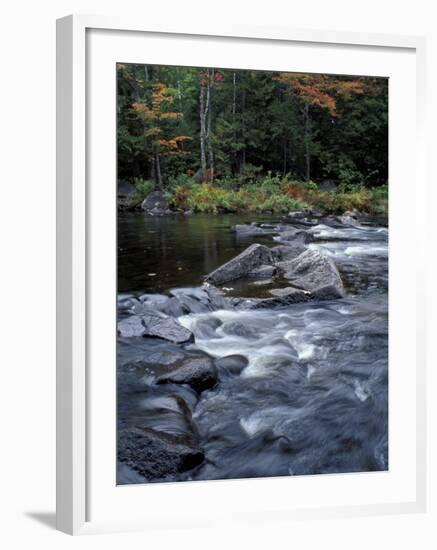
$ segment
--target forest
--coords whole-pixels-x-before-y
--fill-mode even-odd
[[[152,190],[164,191],[173,210],[200,212],[235,212],[249,210],[264,212],[285,212],[294,208],[319,208],[334,212],[354,209],[375,214],[385,214],[387,209],[388,157],[388,79],[382,78],[207,68],[117,64],[117,118],[118,180],[132,184],[135,190],[130,202],[135,205]]]

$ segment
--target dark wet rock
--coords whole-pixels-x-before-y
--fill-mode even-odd
[[[249,328],[242,323],[237,321],[230,321],[223,324],[222,329],[226,334],[238,336],[244,338],[253,338],[257,335]]]
[[[271,251],[277,261],[285,261],[290,260],[295,258],[305,251],[306,247],[300,243],[295,244],[289,243],[285,244],[278,245],[272,248]]]
[[[161,215],[167,213],[168,209],[167,199],[165,197],[164,193],[160,191],[153,191],[145,198],[141,204],[141,209],[149,214],[154,215]]]
[[[201,464],[204,459],[204,453],[195,443],[186,438],[180,437],[139,426],[126,427],[118,430],[118,460],[129,468],[137,472],[149,480],[155,480],[164,479],[189,470]]]
[[[291,211],[287,214],[287,218],[290,219],[294,220],[295,219],[301,219],[305,218],[308,214],[309,213],[303,210],[293,210],[295,211]]]
[[[247,276],[248,273],[261,266],[271,264],[273,260],[273,256],[271,250],[266,246],[255,243],[250,246],[240,254],[225,264],[221,266],[207,276],[206,281],[215,285],[224,283]]]
[[[139,303],[138,299],[134,296],[130,294],[120,294],[117,298],[117,303],[118,311],[128,311],[135,307]]]
[[[275,241],[284,242],[290,242],[295,245],[302,244],[300,245],[306,244],[310,242],[314,239],[312,234],[306,231],[297,229],[288,229],[285,231],[281,232],[278,236],[274,238]]]
[[[353,208],[355,209],[345,211],[343,214],[344,217],[349,217],[357,219],[359,218],[361,214],[360,213],[357,209]]]
[[[198,319],[196,322],[196,327],[195,331],[199,336],[201,338],[209,337],[213,337],[217,329],[223,324],[221,320],[217,318],[211,317],[204,319]]]
[[[228,298],[223,291],[219,289],[213,285],[209,283],[205,283],[202,287],[208,295],[210,305],[213,310],[223,309],[227,309],[232,308],[233,303],[232,299]]]
[[[207,389],[214,387],[217,382],[217,370],[212,359],[206,355],[197,355],[199,356],[187,357],[175,366],[166,372],[155,377],[158,384],[168,383],[179,384],[186,384],[190,386],[199,393]]]
[[[310,291],[312,299],[331,299],[343,297],[345,293],[341,277],[335,264],[332,259],[316,250],[307,250],[292,260],[279,262],[275,265],[283,272],[283,276],[291,282],[296,287],[306,291]]]
[[[142,336],[145,331],[145,327],[142,321],[141,316],[137,315],[133,315],[119,322],[117,326],[119,336],[128,338],[138,336]]]
[[[174,297],[172,299],[173,312],[169,312],[169,313],[177,316],[190,313],[204,313],[212,310],[212,308],[208,294],[203,288],[195,287],[193,288],[182,288],[170,290],[170,294]],[[180,313],[176,313],[179,309]]]
[[[161,338],[178,344],[193,342],[194,338],[193,334],[179,323],[176,319],[153,312],[145,312],[141,319],[145,329],[143,336],[148,336]]]
[[[241,373],[248,364],[248,360],[245,356],[234,354],[236,355],[231,355],[220,358],[215,361],[216,367],[220,370],[222,369],[232,374],[237,375]]]
[[[247,274],[248,277],[263,278],[270,278],[274,275],[276,270],[274,266],[268,265],[263,265],[259,267],[254,269]]]
[[[184,327],[175,319],[159,312],[145,310],[141,315],[133,315],[119,322],[117,327],[119,335],[123,337],[131,337],[140,336],[161,338],[178,344],[188,343],[194,341],[194,336],[189,330]]]
[[[350,226],[355,226],[359,225],[359,223],[356,216],[352,216],[347,214],[343,214],[343,215],[338,217],[338,219],[343,225]]]
[[[311,300],[312,298],[311,294],[307,291],[290,287],[269,290],[273,297],[269,298],[258,298],[246,300],[240,304],[239,309],[248,310],[255,310],[260,309],[281,307],[304,302]]]

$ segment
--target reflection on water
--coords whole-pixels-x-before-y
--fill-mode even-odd
[[[238,238],[230,229],[234,224],[252,222],[252,217],[241,215],[222,215],[218,216],[197,214],[191,216],[177,215],[161,217],[152,217],[139,213],[118,213],[118,292],[161,292],[173,287],[182,286],[194,286],[202,283],[204,275],[230,259],[253,242],[271,243],[271,236],[263,236],[256,238]],[[265,221],[273,219],[262,215],[256,221]]]

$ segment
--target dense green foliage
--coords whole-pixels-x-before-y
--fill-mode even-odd
[[[382,78],[329,76],[242,70],[133,65],[119,64],[117,68],[118,78],[118,178],[135,183],[139,196],[154,188],[168,191],[173,207],[203,211],[234,210],[282,211],[307,205],[337,210],[355,207],[370,211],[383,207],[387,195],[388,145],[388,81]],[[329,182],[336,185],[336,192],[329,191]]]

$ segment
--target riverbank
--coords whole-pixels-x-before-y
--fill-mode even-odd
[[[387,431],[387,228],[352,217],[297,217],[284,220],[262,219],[250,224],[248,217],[174,216],[147,216],[127,213],[119,217],[119,284],[124,292],[119,297],[119,330],[118,353],[119,483],[231,478],[379,470],[388,468]],[[309,272],[292,272],[296,265],[282,266],[274,250],[312,257]],[[291,285],[298,275],[302,277],[299,301],[260,303]],[[313,268],[331,278],[329,296],[316,290]],[[248,251],[256,248],[260,263],[247,262]],[[312,284],[314,296],[307,296],[308,284]],[[203,284],[202,279],[209,274],[210,284]],[[328,258],[316,264],[314,258]]]
[[[388,212],[388,186],[371,188],[360,185],[336,185],[332,183],[318,184],[313,182],[295,181],[286,177],[270,176],[259,180],[250,181],[243,184],[230,180],[215,180],[214,182],[198,183],[189,178],[183,178],[182,183],[175,181],[163,191],[154,191],[156,197],[160,194],[158,211],[208,213],[214,214],[223,213],[256,213],[285,214],[293,210],[316,211],[323,214],[340,214],[346,211],[355,211],[372,216],[386,217]],[[147,198],[153,191],[153,186],[147,181],[137,179],[135,187],[124,184],[124,191],[120,196],[119,205],[120,209],[129,209],[142,208],[149,211]]]

